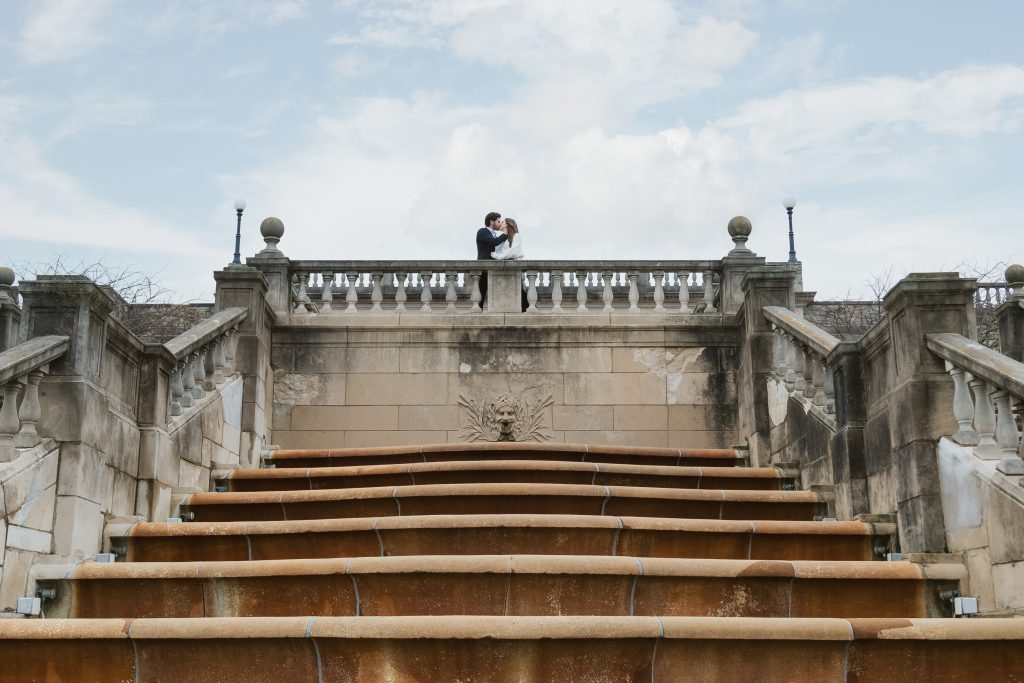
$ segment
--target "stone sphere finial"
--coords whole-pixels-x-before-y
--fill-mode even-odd
[[[264,255],[280,253],[277,246],[284,233],[284,226],[282,221],[276,217],[267,217],[260,223],[260,232],[266,243],[266,247],[259,254]]]
[[[746,244],[752,230],[752,225],[750,220],[744,216],[736,216],[729,221],[727,229],[729,234],[735,245],[729,254],[742,254],[751,253]]]
[[[1006,281],[1010,287],[1012,295],[1024,295],[1024,265],[1017,264],[1013,264],[1006,268],[1005,275]]]
[[[14,300],[11,295],[11,291],[13,287],[16,278],[13,269],[6,267],[0,267],[0,302],[10,302]]]

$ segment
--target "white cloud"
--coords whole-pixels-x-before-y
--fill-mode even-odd
[[[112,4],[112,0],[42,0],[38,5],[38,9],[29,17],[22,31],[22,39],[19,47],[23,58],[32,63],[57,62],[74,58],[105,42],[106,38],[103,32],[102,22]]]

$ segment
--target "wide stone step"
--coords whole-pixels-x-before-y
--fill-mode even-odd
[[[630,465],[559,461],[495,460],[491,461],[454,461],[362,466],[272,469],[237,469],[221,481],[231,492],[335,489],[364,487],[467,483],[536,483],[663,487],[674,488],[747,490],[780,490],[784,480],[776,468],[752,468]]]
[[[273,522],[151,523],[107,527],[112,537],[112,548],[128,561],[263,560],[267,559],[447,555],[531,554],[785,560],[873,560],[887,547],[895,525],[854,522],[828,522],[689,520],[607,516],[498,514],[494,515],[439,515]]]
[[[948,601],[940,601],[939,592],[959,589],[964,568],[947,565],[925,568],[909,562],[814,562],[706,560],[577,556],[494,555],[486,556],[431,556],[237,562],[80,564],[73,567],[43,567],[50,579],[38,578],[40,587],[55,587],[57,598],[46,602],[47,618],[293,616],[393,616],[436,615],[555,616],[577,615],[612,616],[897,617],[948,617]]]
[[[184,500],[182,510],[193,515],[193,521],[255,521],[447,514],[473,515],[486,514],[561,514],[713,519],[810,520],[826,512],[826,506],[813,491],[790,491],[682,490],[670,488],[603,486],[556,484],[449,484],[306,491],[223,493],[196,493]]]
[[[264,461],[279,468],[296,467],[300,468],[422,462],[482,460],[506,460],[510,459],[609,463],[670,466],[740,466],[746,464],[746,457],[734,449],[691,449],[605,446],[582,444],[568,444],[516,443],[480,443],[337,449],[291,450],[276,450]]]
[[[880,619],[785,619],[682,617],[444,617],[314,617],[173,619],[19,620],[3,624],[0,653],[4,676],[11,681],[191,681],[258,680],[285,683],[323,681],[513,681],[532,680],[642,683],[690,680],[803,681],[969,681],[983,675],[986,680],[1018,680],[1024,670],[1024,620]]]

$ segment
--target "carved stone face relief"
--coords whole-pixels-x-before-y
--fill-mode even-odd
[[[548,441],[552,439],[551,428],[546,423],[545,409],[554,404],[551,394],[532,403],[528,400],[518,398],[509,393],[503,393],[494,398],[488,397],[475,401],[464,395],[460,395],[459,404],[462,408],[460,439],[467,442],[482,441]]]

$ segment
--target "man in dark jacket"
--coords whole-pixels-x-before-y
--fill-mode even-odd
[[[489,212],[485,218],[485,227],[479,229],[476,236],[477,254],[477,260],[493,260],[491,255],[497,246],[507,241],[508,236],[498,231],[502,215],[496,212]],[[488,287],[488,274],[485,270],[480,277],[481,307],[483,309]]]

